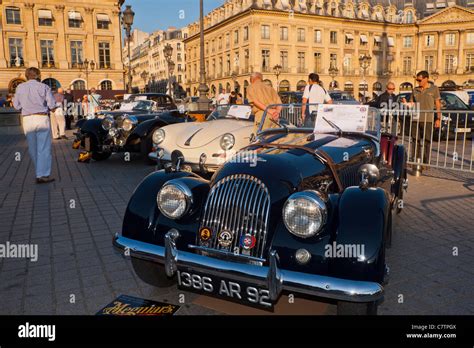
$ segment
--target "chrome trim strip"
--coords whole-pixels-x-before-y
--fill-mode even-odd
[[[279,283],[281,283],[281,290],[351,302],[370,302],[380,300],[383,296],[383,287],[375,282],[349,280],[326,276],[302,273],[278,268],[277,261],[271,267],[232,262],[177,250],[175,243],[168,243],[168,255],[172,254],[175,256],[170,258],[176,267],[188,268],[199,272],[262,286],[269,286],[269,290],[274,291],[274,295],[279,292]],[[123,250],[130,250],[130,256],[162,264],[166,266],[165,247],[142,242],[117,235],[113,239],[113,246],[120,251],[123,256]],[[275,285],[274,279],[279,280]],[[276,252],[274,257],[276,261]]]
[[[254,257],[243,254],[236,254],[222,250],[215,249],[207,247],[189,244],[188,247],[189,249],[193,249],[206,252],[210,254],[214,254],[219,255],[231,257],[237,259],[241,258],[240,259],[253,261],[262,263],[266,261],[265,259],[261,258]]]

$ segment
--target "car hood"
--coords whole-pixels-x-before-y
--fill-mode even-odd
[[[253,123],[249,121],[227,119],[223,120],[215,120],[204,122],[196,122],[188,123],[179,127],[175,127],[172,135],[175,139],[175,145],[183,149],[193,149],[203,147],[209,144],[226,133],[234,133],[244,128],[253,127]]]

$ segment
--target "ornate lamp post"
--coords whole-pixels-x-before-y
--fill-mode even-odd
[[[205,61],[204,38],[204,13],[203,0],[200,0],[200,83],[198,88],[199,96],[198,103],[198,107],[200,111],[207,111],[209,108],[209,99],[207,98],[207,94],[209,90],[208,86],[206,84],[206,74]]]
[[[128,45],[128,86],[127,91],[128,93],[132,93],[132,88],[131,55],[131,49],[130,45],[131,39],[131,29],[133,24],[135,12],[134,14],[133,10],[132,10],[130,5],[127,5],[125,10],[122,15],[122,23],[126,32],[127,39]]]
[[[369,55],[364,54],[364,55],[359,57],[359,63],[361,68],[363,72],[364,92],[364,103],[366,100],[366,93],[368,88],[368,84],[365,80],[366,76],[366,73],[371,64],[372,57]]]
[[[174,61],[170,60],[168,63],[168,67],[170,84],[170,93],[173,98],[175,96],[173,83],[174,83],[173,79],[173,75],[175,67],[175,65]]]
[[[140,76],[144,81],[144,86],[145,84],[144,91],[146,94],[147,90],[147,82],[149,74],[148,71],[143,71]]]
[[[328,71],[330,76],[332,80],[330,88],[330,90],[334,90],[335,84],[335,79],[338,75],[339,73],[339,69],[338,71],[337,67],[331,66]]]
[[[173,52],[173,48],[169,43],[167,44],[166,44],[163,50],[163,53],[166,61],[168,65],[168,89],[170,94],[172,94],[171,79],[171,73],[172,75],[171,68],[171,63],[173,63],[173,70],[174,68],[174,64],[171,59],[172,57]]]
[[[277,83],[276,88],[277,86],[277,93],[279,90],[279,77],[281,74],[283,67],[280,65],[278,64],[273,67],[273,71],[276,77],[277,81]]]
[[[89,96],[90,95],[89,90],[89,74],[95,70],[96,64],[93,60],[91,60],[85,59],[83,62],[79,63],[79,67],[80,71],[85,73],[86,77],[86,88],[87,92],[88,100],[90,99]]]

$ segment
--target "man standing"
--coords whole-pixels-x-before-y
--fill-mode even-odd
[[[319,105],[310,105],[307,108],[307,104],[321,104],[325,103],[332,104],[333,102],[331,97],[327,91],[322,87],[320,86],[319,75],[314,73],[311,73],[308,78],[308,85],[305,87],[302,100],[302,116],[303,122],[305,127],[314,127],[316,114]]]
[[[416,160],[415,156],[421,158],[421,163],[429,164],[430,157],[431,137],[432,139],[433,128],[440,128],[441,120],[442,116],[441,111],[441,97],[438,87],[430,83],[429,78],[429,73],[426,71],[421,71],[415,76],[419,86],[414,89],[409,104],[412,108],[417,103],[420,111],[418,120],[412,120],[411,136],[417,143],[417,152],[412,145],[412,157],[415,162]],[[435,109],[437,116],[435,121],[434,112]]]
[[[39,184],[52,182],[54,179],[50,178],[52,161],[51,140],[51,132],[50,121],[48,115],[48,111],[56,109],[56,103],[50,89],[47,85],[40,82],[40,70],[33,67],[27,69],[25,75],[28,81],[18,86],[13,101],[14,106],[17,110],[21,110],[23,127],[27,139],[30,156],[34,164],[36,173],[36,182]]]
[[[52,135],[53,139],[57,140],[62,139],[68,139],[65,135],[65,123],[64,108],[63,110],[64,104],[64,91],[62,88],[58,88],[58,89],[54,96],[56,103],[56,109],[51,115],[51,119]]]
[[[383,121],[385,130],[391,132],[395,131],[397,119],[393,117],[395,113],[391,111],[395,109],[399,106],[396,102],[397,95],[395,93],[396,85],[392,82],[388,82],[386,86],[386,91],[373,100],[368,103],[369,106],[379,109],[384,117]]]
[[[89,116],[91,116],[91,117],[95,116],[95,113],[99,111],[100,101],[102,97],[98,93],[97,95],[96,90],[95,88],[91,88],[89,98]]]
[[[74,107],[74,98],[72,94],[71,89],[67,88],[66,93],[64,95],[64,100],[66,101],[65,114],[66,129],[71,131],[71,125],[74,115],[73,111]]]
[[[229,101],[230,95],[223,90],[221,90],[221,91],[217,98],[217,104],[220,105],[228,105],[229,103]]]
[[[252,105],[253,112],[255,116],[254,127],[254,134],[256,134],[264,113],[268,106],[282,103],[278,94],[274,89],[263,82],[263,75],[258,72],[253,72],[250,78],[251,85],[248,87],[247,96],[249,104]],[[262,127],[262,130],[275,127],[278,121],[281,108],[281,106],[279,106],[268,110],[268,114]]]

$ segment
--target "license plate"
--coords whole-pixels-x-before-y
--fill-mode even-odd
[[[268,290],[256,286],[222,278],[180,270],[178,270],[178,285],[180,288],[213,296],[218,297],[240,303],[246,305],[268,309],[273,308],[273,303],[271,302]]]

